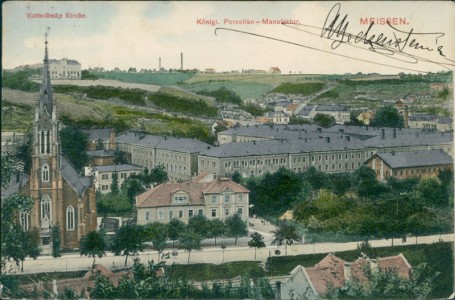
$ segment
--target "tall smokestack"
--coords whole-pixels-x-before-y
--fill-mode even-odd
[[[183,70],[183,53],[181,53],[181,70]]]
[[[157,71],[161,71],[161,57],[159,57],[159,70]]]

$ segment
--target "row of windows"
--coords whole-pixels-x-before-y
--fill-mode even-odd
[[[167,213],[167,219],[171,219],[177,217],[180,219],[184,217],[184,210],[178,210],[178,213],[176,217],[174,214],[174,210],[168,210]],[[157,216],[158,220],[162,220],[161,221],[165,219],[165,211],[163,210],[159,210]],[[146,221],[152,221],[151,211],[145,211],[144,213],[144,217]],[[216,218],[217,216],[218,209],[216,208],[211,208],[211,217]],[[187,217],[190,218],[194,216],[195,210],[189,208],[188,212]],[[231,212],[231,208],[224,208],[224,216],[229,216]],[[243,207],[238,207],[236,213],[242,216],[243,214]],[[198,215],[204,215],[204,210],[202,209],[198,209],[197,212]]]
[[[51,199],[47,194],[42,196],[41,202],[40,209],[40,215],[42,227],[48,228],[52,222],[52,212]],[[66,230],[71,231],[75,230],[76,221],[75,218],[75,210],[73,206],[69,205],[66,209]],[[20,223],[24,230],[29,230],[30,222],[30,213],[21,211],[20,216]]]
[[[221,195],[221,199],[223,199],[225,204],[226,204],[230,203],[231,199],[233,201],[235,201],[234,195],[232,194],[223,194],[225,195]],[[216,204],[218,201],[218,195],[212,195],[211,198],[211,204]],[[243,201],[243,194],[236,194],[239,202]]]
[[[106,173],[108,174],[101,174],[101,179],[104,180],[108,180],[110,176],[112,179],[112,174]],[[128,173],[124,172],[122,172],[119,174],[121,179],[125,179],[129,177]],[[134,172],[131,172],[130,175],[134,175],[136,174],[135,170]]]

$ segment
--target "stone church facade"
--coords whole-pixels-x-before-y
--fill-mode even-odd
[[[48,245],[52,242],[51,237],[52,227],[59,226],[61,247],[66,249],[79,247],[80,239],[89,232],[96,229],[96,207],[95,188],[90,178],[80,175],[62,153],[59,141],[59,123],[56,104],[53,95],[50,77],[47,41],[46,36],[42,84],[32,129],[32,162],[31,171],[28,182],[23,186],[22,193],[29,195],[35,199],[34,207],[29,214],[21,213],[20,218],[21,224],[27,229],[38,228],[42,245]]]

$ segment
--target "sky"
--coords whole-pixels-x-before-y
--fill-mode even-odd
[[[267,70],[271,67],[279,67],[283,73],[325,74],[368,73],[395,74],[401,72],[433,72],[454,69],[455,61],[455,4],[450,2],[362,2],[294,2],[158,2],[45,2],[10,1],[3,3],[2,33],[2,68],[7,69],[22,65],[42,62],[44,51],[44,34],[49,26],[49,56],[53,59],[69,58],[79,61],[84,69],[100,67],[110,70],[116,68],[158,69],[160,57],[164,68],[180,68],[180,54],[183,53],[183,69],[200,69],[213,68],[217,71],[226,71],[248,69]],[[380,49],[374,43],[373,47],[360,38],[355,42],[355,36],[365,36],[369,24],[362,24],[362,18],[377,18],[367,35],[367,39],[381,35],[390,41],[388,50]],[[299,25],[263,24],[265,19],[276,20],[292,20]],[[240,21],[253,19],[253,24],[225,23],[225,20]],[[381,23],[380,18],[389,18],[391,22],[399,22],[392,27]],[[61,14],[61,19],[49,18],[46,14]],[[83,18],[71,18],[67,13],[83,15]],[[345,16],[343,26],[337,27]],[[204,22],[218,22],[213,26]],[[323,37],[321,28],[327,28]],[[337,9],[340,16],[335,21]],[[329,25],[334,21],[331,32]],[[337,45],[336,40],[345,42]],[[326,38],[332,32],[331,39]]]

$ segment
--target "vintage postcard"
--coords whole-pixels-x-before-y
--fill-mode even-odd
[[[265,298],[288,299],[359,298],[454,298],[453,71],[455,67],[455,4],[450,1],[291,1],[136,1],[9,1],[3,3],[2,28],[2,176],[1,209],[2,213],[0,297],[13,298]]]

